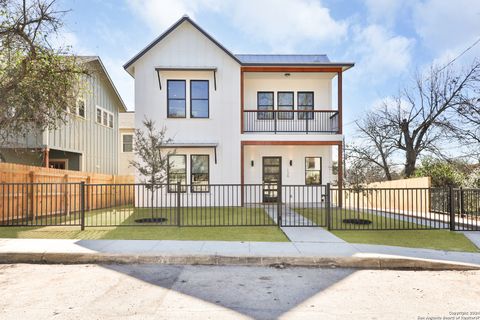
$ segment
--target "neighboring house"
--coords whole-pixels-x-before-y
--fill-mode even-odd
[[[6,147],[0,149],[0,157],[2,161],[21,164],[41,166],[60,169],[65,169],[108,174],[118,174],[119,112],[126,112],[126,108],[122,100],[99,57],[95,56],[81,56],[80,59],[86,63],[91,75],[85,77],[87,85],[84,93],[77,100],[76,106],[66,107],[67,121],[56,129],[31,134],[25,138],[18,138]]]
[[[135,169],[130,165],[130,161],[134,160],[133,140],[135,129],[135,112],[124,112],[119,114],[119,130],[120,134],[119,147],[119,154],[118,175],[135,175]]]
[[[342,73],[355,64],[331,62],[326,55],[233,54],[220,44],[188,17],[184,16],[123,66],[135,80],[135,102],[136,128],[142,127],[141,119],[147,118],[167,127],[167,134],[175,140],[170,146],[177,151],[171,156],[168,181],[172,184],[179,182],[192,185],[190,192],[208,191],[207,184],[264,184],[263,202],[276,201],[276,183],[287,185],[317,185],[342,181],[342,166],[333,174],[334,167],[342,163]],[[334,98],[332,92],[337,87]]]

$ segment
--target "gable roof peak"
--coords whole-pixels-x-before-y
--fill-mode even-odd
[[[205,36],[222,50],[234,60],[238,63],[241,64],[240,60],[232,53],[216,40],[196,23],[186,14],[184,15],[159,36],[132,58],[123,66],[125,70],[130,73],[127,69],[131,66],[147,52],[160,42],[167,36],[182,24],[187,21],[195,28]]]

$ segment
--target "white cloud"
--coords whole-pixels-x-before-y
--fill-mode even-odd
[[[368,12],[368,18],[370,22],[377,23],[381,23],[389,26],[390,27],[394,25],[396,20],[398,16],[399,10],[402,6],[405,6],[409,2],[400,0],[366,0],[365,2]]]
[[[83,45],[74,32],[64,30],[56,34],[52,34],[49,38],[50,45],[54,48],[62,48],[66,49],[67,48],[73,53],[79,55],[94,55],[94,53]]]
[[[306,41],[333,42],[340,40],[347,35],[348,24],[344,21],[337,21],[331,16],[328,8],[322,6],[319,1],[305,0],[246,0],[242,1],[230,0],[221,1],[207,0],[166,0],[162,1],[150,0],[128,0],[129,5],[142,17],[151,28],[161,32],[185,14],[193,18],[200,12],[217,12],[230,19],[235,27],[249,37],[259,42],[266,43],[277,52],[292,51],[295,45]]]
[[[347,35],[348,23],[344,21],[336,21],[330,14],[329,9],[325,7],[318,1],[302,0],[303,1],[280,0],[266,0],[262,1],[252,0],[247,1],[234,1],[230,11],[233,21],[237,28],[241,30],[246,34],[260,42],[268,43],[271,48],[278,52],[294,51],[294,46],[307,41],[314,41],[322,43],[331,42],[338,42]]]
[[[212,0],[161,0],[163,1],[155,0],[127,0],[130,7],[149,25],[151,29],[158,33],[162,32],[185,14],[189,15],[191,18],[195,18],[195,15],[201,10],[217,10],[222,3],[216,3]]]
[[[422,39],[426,46],[443,54],[443,51],[470,44],[480,36],[480,1],[476,0],[463,0],[449,1],[427,0],[423,2],[420,2],[414,7],[413,18],[416,31]]]
[[[400,35],[393,35],[383,27],[379,25],[370,25],[364,28],[357,28],[354,32],[353,40],[351,44],[350,50],[354,56],[358,58],[357,71],[362,78],[369,77],[370,82],[382,81],[390,76],[404,72],[411,67],[412,49],[414,45],[414,40]]]

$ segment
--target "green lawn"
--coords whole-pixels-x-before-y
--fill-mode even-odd
[[[367,230],[378,228],[381,224],[389,227],[416,228],[424,228],[424,226],[413,223],[391,218],[384,217],[373,214],[361,212],[361,213],[345,209],[336,209],[332,211],[332,227],[340,229],[365,229],[363,230],[330,230],[333,234],[350,243],[355,243],[385,245],[418,248],[424,248],[442,250],[473,252],[479,252],[478,248],[467,238],[463,234],[453,232],[446,230]],[[297,213],[301,214],[315,223],[325,225],[325,209],[294,209]],[[358,218],[371,220],[373,224],[367,225],[355,225],[342,223],[342,220],[347,218]]]
[[[177,212],[173,209],[157,209],[152,212],[150,209],[124,207],[120,208],[92,211],[87,213],[85,219],[87,229],[81,232],[79,227],[69,226],[54,227],[50,226],[38,227],[0,227],[0,238],[36,238],[69,239],[120,239],[165,240],[213,240],[236,241],[267,241],[271,242],[288,241],[288,239],[284,234],[274,223],[262,208],[242,208],[236,207],[226,208],[181,208],[180,213],[182,227],[177,227]],[[79,215],[67,217],[45,218],[35,222],[39,224],[47,224],[47,222],[68,223],[79,223]],[[162,217],[169,219],[164,223],[156,225],[148,225],[136,223],[135,220],[141,218],[150,218],[153,214],[155,218]],[[255,224],[265,224],[273,226],[243,226],[239,227],[231,226],[240,224],[250,225]],[[191,225],[210,226],[208,227],[195,227]]]

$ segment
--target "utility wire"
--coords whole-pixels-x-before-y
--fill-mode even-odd
[[[441,71],[443,70],[453,63],[467,52],[477,45],[479,42],[480,44],[480,36],[476,41],[462,52],[449,62],[440,69],[438,70]]]

